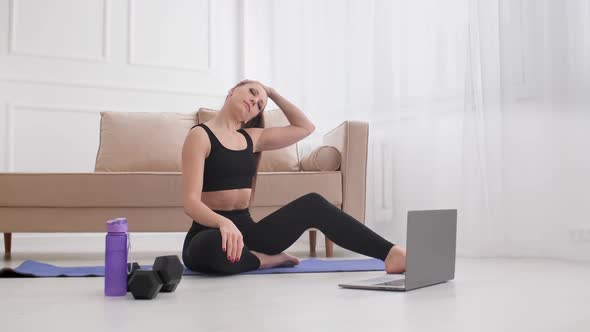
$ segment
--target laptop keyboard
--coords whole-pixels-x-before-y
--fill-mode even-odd
[[[405,284],[405,279],[399,279],[395,280],[379,283],[376,285],[391,286],[404,286]]]

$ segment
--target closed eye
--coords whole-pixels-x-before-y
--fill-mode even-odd
[[[259,93],[257,89],[253,88],[251,88],[250,91],[254,96],[257,96]],[[262,103],[260,100],[257,104],[258,108],[258,110],[261,110],[262,108]]]

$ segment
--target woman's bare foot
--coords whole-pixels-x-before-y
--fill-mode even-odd
[[[405,272],[406,266],[406,251],[404,248],[394,245],[390,250],[386,258],[385,263],[385,269],[387,274],[399,274]]]
[[[291,267],[299,264],[299,259],[296,257],[285,253],[281,253],[276,255],[269,255],[261,253],[254,251],[249,251],[252,253],[260,260],[260,269],[263,269],[275,267]]]

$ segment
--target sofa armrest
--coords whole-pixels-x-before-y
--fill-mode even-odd
[[[335,147],[341,154],[341,170],[343,190],[342,201],[342,210],[361,222],[365,223],[366,197],[366,182],[368,151],[369,127],[367,122],[361,121],[345,121],[327,133],[323,137],[323,145],[327,145]]]

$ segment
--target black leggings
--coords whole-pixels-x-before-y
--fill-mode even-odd
[[[233,221],[242,234],[244,245],[239,261],[234,263],[227,259],[227,254],[222,250],[221,241],[221,234],[219,228],[211,228],[200,224],[194,221],[185,238],[182,255],[185,266],[191,270],[208,273],[233,274],[259,269],[260,261],[250,250],[270,255],[279,254],[291,246],[307,229],[316,228],[336,244],[342,247],[364,255],[380,259],[384,261],[394,244],[386,240],[357,220],[328,201],[322,196],[314,192],[302,196],[287,204],[263,218],[258,222],[254,222],[251,217],[248,208],[228,211],[218,210],[212,210]]]

